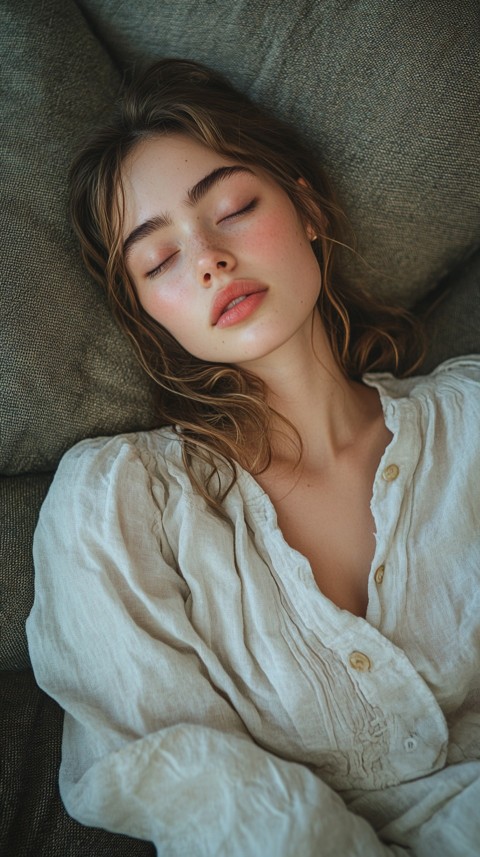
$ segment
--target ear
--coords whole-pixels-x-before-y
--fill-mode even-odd
[[[308,238],[311,242],[316,240],[318,236],[317,235],[312,225],[309,222],[306,227],[306,233]],[[306,188],[310,187],[309,183],[302,177],[297,178],[297,183]]]

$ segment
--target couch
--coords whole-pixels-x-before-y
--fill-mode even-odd
[[[343,253],[342,264],[351,277],[365,280],[374,293],[424,315],[429,339],[424,372],[448,357],[480,350],[480,54],[480,7],[476,0],[411,0],[402,4],[389,0],[193,0],[3,0],[0,4],[1,101],[0,420],[0,557],[1,579],[0,628],[0,693],[1,731],[0,854],[4,857],[86,857],[153,854],[153,845],[80,825],[66,815],[56,789],[62,726],[62,710],[37,687],[30,666],[24,626],[33,598],[32,536],[39,509],[62,453],[81,438],[154,426],[153,390],[109,315],[103,294],[85,272],[66,216],[66,175],[72,155],[86,129],[106,114],[122,79],[159,56],[189,57],[217,68],[257,100],[299,127],[329,172],[352,225],[358,254]]]

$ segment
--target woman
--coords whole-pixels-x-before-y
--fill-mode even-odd
[[[413,320],[403,311],[384,308],[339,277],[334,250],[341,241],[341,218],[326,181],[290,131],[252,105],[211,72],[190,62],[162,61],[145,73],[125,95],[113,121],[84,148],[72,170],[72,214],[88,268],[106,286],[115,313],[159,389],[159,430],[84,441],[65,456],[42,511],[35,538],[36,596],[27,631],[37,680],[66,710],[60,787],[67,809],[81,821],[153,841],[161,855],[291,855],[476,854],[480,846],[480,627],[478,501],[479,358],[451,360],[428,377],[397,379],[414,371],[422,357],[421,337]]]

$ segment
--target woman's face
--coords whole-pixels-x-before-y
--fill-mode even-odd
[[[321,283],[319,267],[310,244],[313,236],[310,228],[305,229],[291,200],[275,181],[256,167],[246,167],[226,158],[187,136],[177,134],[151,138],[138,144],[125,162],[123,171],[125,210],[123,239],[126,264],[143,308],[168,330],[187,351],[205,361],[242,365],[253,370],[258,362],[269,358],[295,336],[303,336],[311,331],[311,322]]]

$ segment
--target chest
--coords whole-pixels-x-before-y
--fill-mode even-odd
[[[375,550],[375,524],[370,507],[373,474],[361,472],[357,469],[339,468],[328,476],[302,473],[294,484],[289,486],[280,479],[265,479],[263,486],[271,498],[277,514],[278,524],[287,543],[306,557],[310,564],[314,578],[320,590],[338,606],[360,616],[365,616],[368,602],[368,578]]]

